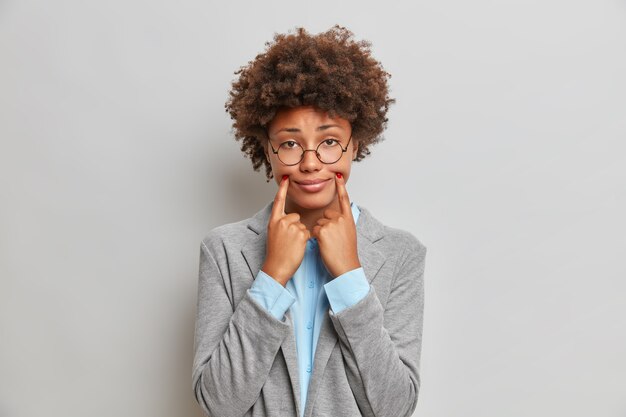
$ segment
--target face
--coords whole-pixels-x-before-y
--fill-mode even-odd
[[[296,211],[325,209],[329,207],[338,207],[335,183],[335,176],[337,172],[342,173],[347,184],[350,173],[352,161],[356,154],[358,143],[353,136],[350,140],[352,132],[350,122],[340,117],[330,118],[324,111],[312,106],[302,106],[293,108],[280,109],[268,126],[269,139],[270,143],[265,143],[264,147],[266,155],[271,164],[273,175],[278,185],[282,179],[283,175],[288,175],[290,183],[287,193],[286,206],[291,212]],[[289,166],[282,163],[272,151],[270,142],[276,152],[282,143],[289,141],[297,142],[303,149],[316,149],[319,144],[329,139],[336,139],[344,150],[348,148],[337,162],[330,164],[324,164],[317,157],[314,152],[305,152],[302,160],[297,165]],[[308,180],[324,180],[322,186],[304,188],[300,183]],[[335,143],[331,141],[324,143]]]

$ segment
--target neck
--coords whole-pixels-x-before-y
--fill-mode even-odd
[[[324,210],[330,209],[340,211],[339,201],[336,196],[331,203],[327,206],[319,208],[304,208],[297,205],[288,199],[285,203],[285,214],[295,213],[293,212],[300,214],[300,222],[304,224],[311,233],[313,228],[317,224],[317,220],[324,217]]]

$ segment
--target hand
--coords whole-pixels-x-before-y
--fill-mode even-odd
[[[284,176],[275,197],[267,229],[266,258],[261,270],[285,286],[298,269],[304,257],[307,241],[310,237],[310,233],[304,224],[300,222],[300,215],[296,213],[286,214],[284,210],[287,191],[290,181],[288,176]]]
[[[325,210],[323,218],[318,219],[317,224],[312,230],[312,236],[317,238],[321,257],[328,271],[333,278],[351,270],[361,267],[357,252],[357,247],[356,226],[353,218],[348,195],[345,186],[345,178],[336,175],[335,179],[336,189],[338,196],[340,211],[329,209]]]

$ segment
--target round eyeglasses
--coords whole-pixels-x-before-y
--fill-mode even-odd
[[[345,148],[343,148],[338,140],[332,138],[326,139],[319,143],[316,149],[303,149],[302,146],[293,140],[288,140],[280,144],[277,151],[274,149],[270,141],[269,143],[273,153],[277,155],[279,160],[284,164],[288,166],[297,165],[303,160],[305,152],[310,151],[314,151],[318,159],[325,164],[332,164],[337,162],[347,150],[352,136],[351,136]]]

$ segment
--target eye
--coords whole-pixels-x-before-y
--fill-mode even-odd
[[[292,140],[289,140],[284,142],[279,146],[281,146],[288,149],[292,149],[299,146],[298,143]]]
[[[328,146],[332,146],[338,144],[339,142],[338,140],[330,138],[323,140],[324,145]]]

